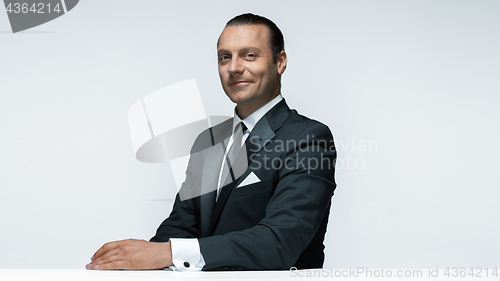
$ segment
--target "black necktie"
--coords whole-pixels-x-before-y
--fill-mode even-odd
[[[243,161],[237,161],[237,157],[240,152],[242,148],[242,142],[243,136],[247,128],[243,122],[239,122],[234,128],[233,137],[233,142],[226,156],[224,165],[220,184],[219,189],[217,194],[219,194],[222,187],[231,182],[236,180],[240,175],[241,171],[246,169],[246,167],[239,167],[243,164],[247,164],[246,160],[245,158],[245,163],[239,163]],[[231,179],[231,181],[228,180]]]

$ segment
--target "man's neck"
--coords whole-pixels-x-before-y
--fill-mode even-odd
[[[283,100],[283,98],[280,94],[272,100],[261,107],[252,113],[243,120],[241,120],[235,109],[233,123],[233,130],[239,122],[243,121],[249,131],[251,132],[256,124],[258,123],[261,118],[265,115],[275,106],[281,101]]]
[[[260,108],[268,103],[278,96],[280,93],[278,90],[278,92],[269,98],[263,101],[259,101],[259,103],[253,103],[237,104],[236,108],[236,112],[237,114],[240,118],[242,120],[244,119]]]

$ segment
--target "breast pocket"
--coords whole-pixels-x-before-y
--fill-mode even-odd
[[[233,197],[233,199],[239,198],[256,195],[260,194],[261,195],[265,195],[273,192],[273,187],[274,187],[272,179],[266,179],[266,180],[236,188],[232,191],[231,197]]]

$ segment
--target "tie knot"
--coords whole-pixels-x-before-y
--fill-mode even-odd
[[[244,134],[247,130],[248,129],[244,123],[243,122],[239,122],[235,127],[234,132],[232,133],[236,134],[239,130],[241,127],[241,133]]]

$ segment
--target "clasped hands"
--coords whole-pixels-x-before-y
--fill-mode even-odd
[[[101,270],[115,270],[119,269],[138,270],[145,270],[162,269],[173,265],[172,260],[171,244],[168,242],[163,243],[149,242],[144,240],[130,239],[125,240],[110,242],[103,245],[91,258],[91,263],[86,265],[86,269]]]

